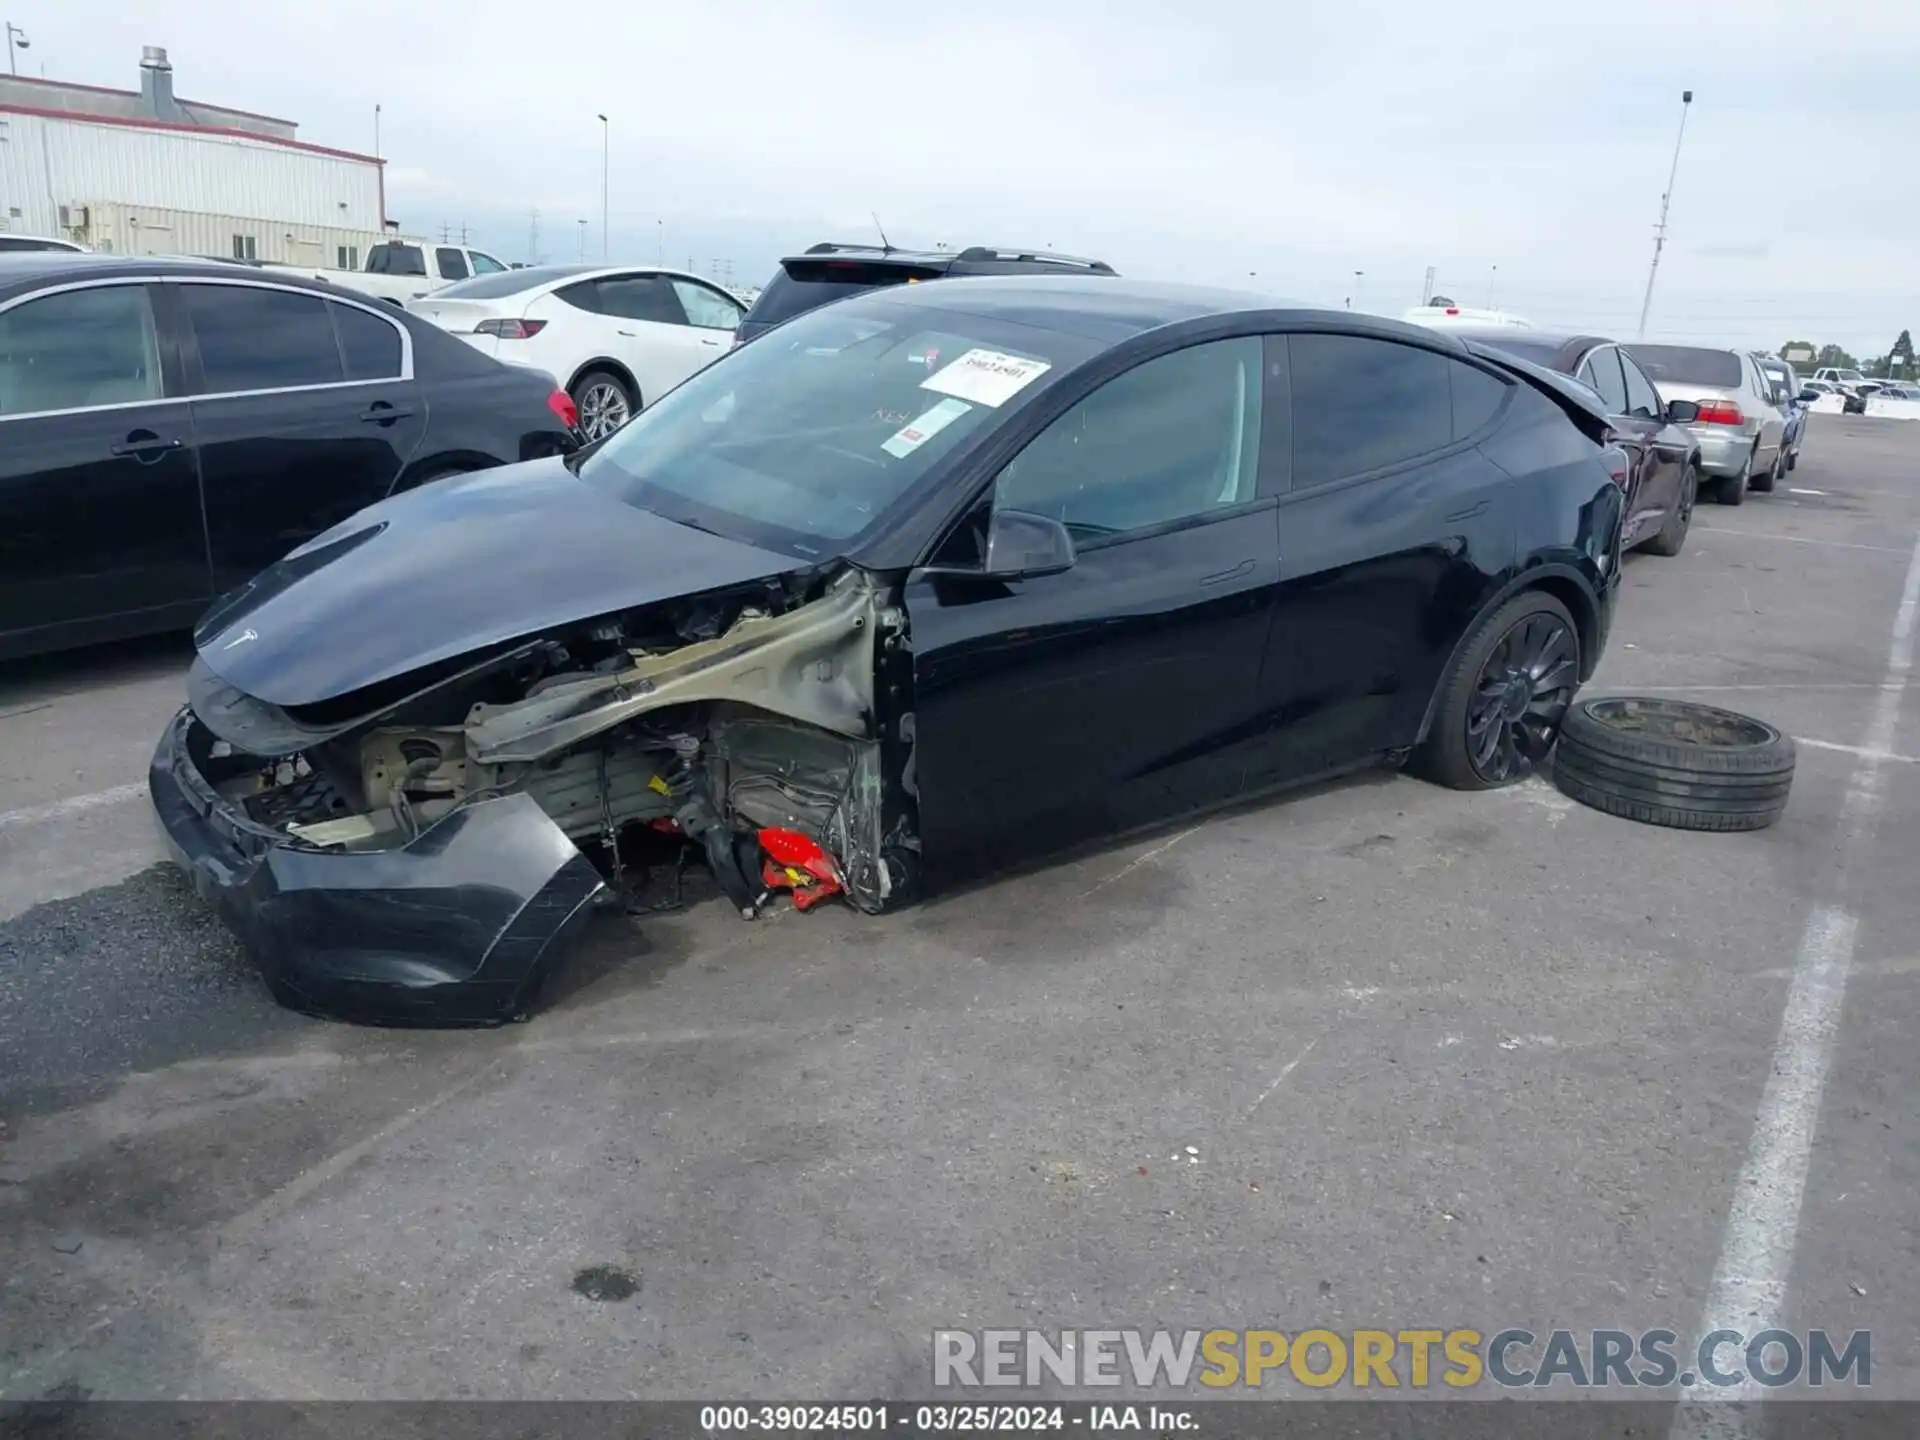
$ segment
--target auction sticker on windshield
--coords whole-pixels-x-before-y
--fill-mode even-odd
[[[971,407],[957,399],[949,398],[940,401],[898,431],[881,445],[884,452],[897,458],[904,458],[943,429],[969,412]]]
[[[920,388],[991,407],[998,407],[1051,368],[1049,362],[979,348],[968,351],[923,381]]]

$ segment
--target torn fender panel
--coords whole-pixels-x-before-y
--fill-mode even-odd
[[[307,1013],[380,1024],[489,1025],[516,1018],[529,1010],[557,954],[604,889],[599,874],[529,795],[509,795],[462,805],[395,849],[357,853],[312,849],[279,838],[246,820],[200,776],[189,741],[195,722],[184,710],[163,735],[148,774],[153,801],[172,855],[243,943],[278,1000]]]
[[[667,707],[702,701],[735,701],[849,737],[867,738],[872,730],[875,621],[879,607],[874,581],[864,572],[849,569],[823,597],[779,616],[755,615],[738,620],[724,635],[663,654],[643,656],[618,671],[555,687],[517,704],[475,706],[467,721],[468,754],[481,764],[536,761],[638,716]]]

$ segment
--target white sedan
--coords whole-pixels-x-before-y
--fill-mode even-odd
[[[656,267],[547,266],[525,268],[466,280],[407,303],[405,308],[499,360],[544,371],[572,396],[579,413],[579,428],[588,441],[614,432],[641,408],[727,352],[744,311],[737,299],[697,276]]]

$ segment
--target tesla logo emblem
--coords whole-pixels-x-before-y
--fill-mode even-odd
[[[223,649],[231,649],[259,638],[256,630],[248,628],[226,644]]]

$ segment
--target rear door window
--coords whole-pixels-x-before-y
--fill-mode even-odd
[[[1653,419],[1662,416],[1664,407],[1654,386],[1630,356],[1622,356],[1622,368],[1626,389],[1626,413],[1643,418]]]
[[[449,247],[437,247],[436,252],[436,261],[441,277],[450,281],[456,281],[469,278],[469,270],[465,255],[460,249]]]
[[[1628,412],[1629,404],[1618,351],[1614,346],[1601,346],[1591,352],[1581,364],[1576,376],[1600,395],[1610,414],[1623,415]]]
[[[618,318],[674,325],[687,325],[688,317],[667,278],[656,275],[606,276],[594,282],[599,313]]]
[[[327,302],[336,329],[347,380],[374,381],[400,378],[403,367],[403,349],[400,333],[393,323],[353,306]]]
[[[203,395],[292,388],[342,382],[346,377],[327,302],[314,295],[245,286],[189,284],[179,286],[199,349]]]
[[[1448,447],[1454,439],[1453,402],[1449,360],[1438,353],[1410,345],[1359,336],[1331,334],[1294,334],[1289,337],[1292,407],[1292,483],[1295,490],[1393,466]]]
[[[1455,439],[1463,439],[1477,432],[1494,418],[1508,394],[1509,385],[1477,367],[1454,361],[1449,361],[1453,406],[1453,435]]]

